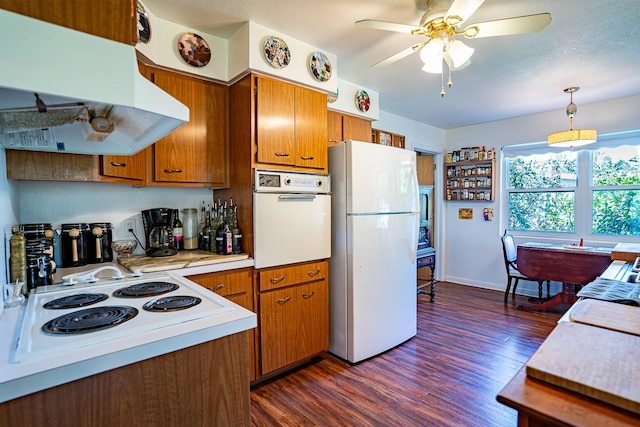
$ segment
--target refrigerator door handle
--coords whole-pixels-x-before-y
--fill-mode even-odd
[[[417,252],[417,248],[419,240],[419,228],[420,224],[419,215],[416,213],[412,213],[411,216],[412,218],[415,222],[414,233],[411,251],[411,257],[412,263],[416,263]]]
[[[412,175],[414,188],[415,200],[415,206],[418,211],[420,210],[420,203],[421,205],[419,190],[419,184],[417,176],[417,169],[414,164],[414,166],[412,166]]]

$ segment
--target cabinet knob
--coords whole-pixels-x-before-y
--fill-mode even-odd
[[[288,157],[289,155],[289,153],[285,153],[277,152],[276,151],[275,156],[280,157]]]
[[[169,174],[170,173],[180,173],[184,172],[180,169],[164,169],[164,172]]]
[[[308,275],[312,277],[319,274],[320,270],[318,269],[316,270],[308,271]]]
[[[270,280],[273,284],[281,282],[283,279],[284,281],[285,276],[279,276],[281,277],[271,278]]]
[[[302,295],[304,299],[308,299],[314,296],[315,292],[313,291],[309,293],[306,293],[302,294]]]
[[[125,163],[123,163],[112,161],[111,160],[110,164],[115,167],[125,167],[128,165]]]
[[[276,302],[281,305],[286,303],[290,301],[291,300],[291,296],[287,296],[286,298],[281,299],[277,299],[277,301]]]

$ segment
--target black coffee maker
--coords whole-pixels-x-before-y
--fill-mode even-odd
[[[146,256],[155,257],[169,256],[177,254],[177,250],[173,246],[172,226],[175,220],[176,210],[167,208],[157,208],[142,211],[142,217],[146,240]]]

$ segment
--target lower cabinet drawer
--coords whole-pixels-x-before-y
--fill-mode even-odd
[[[265,291],[293,285],[326,279],[328,275],[328,261],[320,261],[281,267],[264,269],[259,271],[259,287],[260,291]]]
[[[247,269],[210,273],[188,276],[187,278],[212,291],[217,293],[222,296],[234,295],[244,293],[251,294],[252,286],[252,273],[250,268]]]

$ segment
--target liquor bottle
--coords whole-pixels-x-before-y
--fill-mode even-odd
[[[202,248],[200,249],[207,251],[211,251],[211,241],[210,237],[211,229],[211,222],[208,216],[205,219],[205,224],[202,230]]]
[[[27,288],[27,279],[26,240],[25,236],[14,227],[12,229],[12,235],[9,240],[10,252],[9,265],[10,279],[10,283],[14,283],[19,282],[23,283],[21,294],[26,295],[28,291]]]
[[[173,245],[175,249],[179,251],[184,250],[183,239],[183,225],[179,218],[178,210],[176,210],[175,220],[172,227],[173,241]]]
[[[210,252],[217,253],[216,235],[218,227],[220,226],[220,218],[218,214],[218,207],[215,202],[212,211],[212,215],[210,231]]]
[[[239,227],[237,213],[237,206],[234,206],[231,218],[231,222],[232,244],[232,254],[238,254],[242,253],[242,242],[243,234],[241,228]]]

